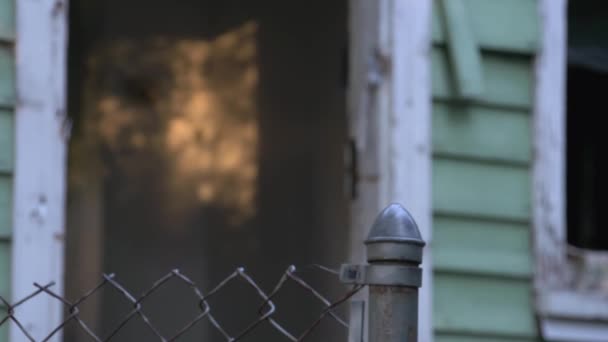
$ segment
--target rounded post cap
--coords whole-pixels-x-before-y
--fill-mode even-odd
[[[368,257],[368,261],[397,261],[419,263],[422,261],[422,249],[425,244],[416,223],[411,215],[404,207],[397,203],[393,203],[384,209],[377,217],[365,242],[367,246]]]

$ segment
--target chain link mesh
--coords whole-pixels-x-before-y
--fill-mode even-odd
[[[54,283],[42,285],[34,282],[35,290],[28,296],[14,303],[0,296],[0,327],[11,322],[30,342],[38,341],[30,335],[18,318],[19,307],[36,297],[44,295],[50,296],[61,302],[66,310],[65,319],[45,337],[39,341],[47,341],[55,336],[71,322],[76,322],[83,331],[94,340],[99,342],[112,340],[128,322],[134,319],[140,319],[161,342],[177,340],[203,320],[208,320],[211,326],[219,332],[226,342],[239,341],[257,329],[262,323],[266,322],[288,341],[303,341],[324,320],[330,320],[347,329],[349,324],[334,310],[339,306],[361,290],[363,286],[357,285],[350,288],[339,298],[332,302],[297,274],[295,266],[289,266],[271,292],[266,293],[243,268],[238,268],[207,293],[203,293],[192,280],[178,270],[173,270],[153,283],[142,295],[136,297],[119,282],[114,274],[104,274],[100,283],[75,301],[70,301],[52,290]],[[173,336],[167,337],[153,324],[144,311],[145,304],[152,294],[161,291],[170,280],[176,280],[187,285],[196,296],[197,312],[196,316],[181,327]],[[252,288],[262,302],[257,311],[257,317],[240,331],[228,331],[214,316],[214,309],[209,302],[212,297],[220,296],[227,285],[237,281],[242,281]],[[290,331],[278,321],[276,316],[277,308],[273,301],[289,281],[303,289],[311,298],[320,302],[323,306],[316,320],[310,323],[304,331],[296,332]],[[94,332],[79,316],[79,308],[92,296],[107,287],[114,288],[129,304],[131,309],[113,329],[102,336]],[[322,266],[314,265],[320,269],[333,273],[338,273]]]

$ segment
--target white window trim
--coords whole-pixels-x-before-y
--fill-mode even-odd
[[[536,80],[534,116],[534,158],[533,171],[534,207],[533,234],[536,259],[534,284],[536,305],[543,337],[550,341],[605,341],[608,334],[608,293],[597,291],[597,284],[592,284],[587,288],[581,288],[581,280],[589,270],[584,265],[595,265],[606,260],[607,256],[603,253],[575,249],[568,246],[566,238],[565,171],[566,146],[565,95],[567,32],[567,0],[539,0],[539,9],[541,24],[541,48],[536,61]]]
[[[66,98],[67,0],[16,0],[16,85],[17,89],[16,118],[16,148],[15,155],[13,231],[12,258],[12,301],[24,298],[35,290],[34,282],[44,285],[55,281],[51,291],[63,294],[65,182],[67,134],[66,127]],[[43,293],[16,310],[16,316],[31,335],[38,340],[52,332],[62,321],[64,308],[62,303]],[[27,341],[20,330],[12,323],[10,330],[10,342]],[[60,331],[49,341],[61,341]]]
[[[418,225],[426,245],[423,258],[423,285],[420,290],[419,309],[419,341],[433,342],[432,311],[432,292],[433,288],[431,250],[432,240],[431,179],[431,86],[430,69],[432,0],[350,0],[350,43],[349,110],[350,134],[356,141],[359,174],[358,189],[359,197],[351,204],[351,262],[364,262],[363,243],[374,219],[383,208],[392,202],[400,203],[410,211]],[[370,89],[370,77],[378,82],[376,90]],[[374,57],[378,58],[376,67],[372,66]]]

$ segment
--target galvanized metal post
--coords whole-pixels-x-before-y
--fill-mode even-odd
[[[422,250],[425,244],[421,237],[418,227],[408,211],[398,204],[392,204],[379,215],[374,223],[366,241],[368,265],[343,265],[341,276],[344,282],[369,285],[368,317],[369,321],[368,342],[416,342],[418,333],[418,289],[422,284],[422,270],[419,266],[422,261]]]

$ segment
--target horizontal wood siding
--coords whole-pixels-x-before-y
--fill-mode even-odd
[[[14,125],[13,114],[11,111],[5,110],[0,109],[0,174],[5,174],[10,173],[13,168],[14,144]]]
[[[469,13],[468,17],[477,41],[486,50],[490,50],[519,53],[532,53],[537,50],[540,43],[539,28],[537,22],[537,0],[464,0],[465,5]],[[433,6],[433,17],[432,38],[435,43],[441,43],[445,41],[444,21],[441,19],[444,14],[440,6]]]
[[[15,68],[13,46],[0,43],[0,107],[13,107],[15,100]]]
[[[7,241],[0,238],[0,274],[8,274],[10,267],[9,261],[10,259],[10,247]],[[10,277],[0,277],[0,295],[6,299],[8,298],[9,293],[10,281]],[[2,306],[1,302],[0,306]]]
[[[441,157],[435,157],[433,165],[433,207],[435,212],[457,216],[462,216],[527,222],[530,218],[531,213],[530,192],[530,178],[529,169],[525,167],[495,164],[471,160],[448,159]]]
[[[494,221],[436,215],[434,222],[434,229],[435,235],[433,246],[435,250],[433,263],[436,270],[454,273],[466,273],[474,275],[486,275],[502,277],[527,279],[532,276],[532,267],[531,252],[529,244],[528,224],[501,222],[500,220]],[[490,255],[491,259],[484,257]]]
[[[14,109],[16,88],[15,83],[14,31],[15,27],[15,11],[14,0],[0,0],[0,295],[10,301],[11,267],[11,243],[13,196],[14,145]],[[8,324],[4,324],[0,329],[0,342],[8,341]],[[5,310],[0,303],[0,319],[4,316]]]
[[[535,342],[538,341],[534,339],[518,338],[506,338],[494,337],[478,336],[464,335],[460,336],[455,334],[437,334],[435,337],[435,342]]]
[[[453,332],[459,334],[467,333],[472,335],[504,337],[515,337],[528,338],[535,335],[535,322],[531,308],[532,300],[529,282],[525,280],[499,278],[501,277],[477,276],[457,273],[451,274],[443,272],[435,275],[435,293],[434,322],[436,329],[446,332]]]
[[[529,109],[532,103],[533,68],[529,56],[508,55],[491,52],[486,52],[483,57],[482,64],[484,91],[476,104],[484,105],[496,108],[497,107]],[[444,46],[435,46],[432,52],[432,68],[431,72],[432,82],[432,90],[435,100],[442,101],[457,100],[454,84]]]
[[[12,180],[10,176],[6,175],[0,175],[0,239],[9,239],[11,230],[12,200]],[[3,278],[1,272],[0,274],[0,278]]]
[[[432,121],[433,171],[432,175],[434,296],[433,317],[436,342],[477,342],[536,341],[538,337],[532,300],[532,254],[530,238],[531,206],[531,109],[533,101],[533,57],[538,45],[538,20],[535,0],[461,0],[466,8],[468,21],[481,54],[480,63],[461,64],[481,71],[481,91],[472,98],[463,98],[456,87],[464,85],[456,82],[448,54],[449,44],[440,0],[435,2],[433,29],[432,71],[433,113]]]
[[[8,275],[10,271],[10,247],[7,241],[0,238],[0,296],[6,298],[10,298],[10,277],[4,275]],[[3,342],[8,341],[8,328],[9,324],[4,324],[0,329],[0,341]],[[0,303],[0,320],[4,317],[6,313],[6,309],[2,303]]]
[[[0,0],[0,41],[12,42],[14,37],[14,33],[15,23],[14,19],[15,17],[15,11],[14,0]]]
[[[529,164],[531,160],[531,138],[529,133],[531,129],[531,121],[527,111],[454,104],[436,102],[433,108],[432,128],[433,134],[432,138],[435,155],[456,158],[468,159],[470,158],[520,164]]]

